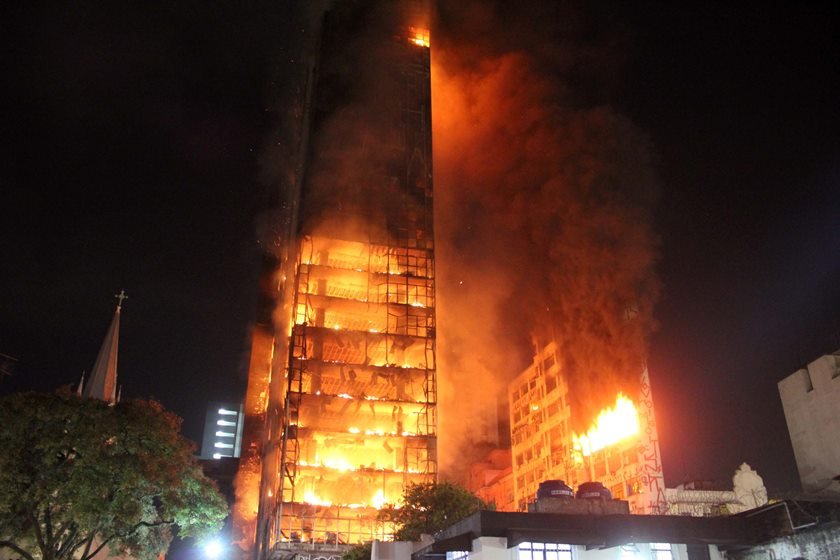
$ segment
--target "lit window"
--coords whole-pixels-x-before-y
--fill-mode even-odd
[[[229,410],[222,408],[218,409],[218,414],[223,415],[237,415],[238,413],[239,412]]]
[[[214,442],[214,447],[219,448],[224,448],[229,449],[234,447],[233,444],[224,443],[220,442],[216,442],[215,444]]]
[[[212,455],[213,459],[218,459],[222,458],[223,455],[219,453],[215,453]]]
[[[225,420],[218,420],[216,425],[223,426],[236,426],[236,422],[233,422]]]
[[[651,543],[650,548],[651,552],[652,560],[673,560],[673,557],[671,545],[668,543]]]
[[[466,560],[469,556],[469,552],[465,551],[447,551],[446,556],[446,560]]]
[[[218,431],[214,434],[219,437],[234,437],[235,435],[234,433],[221,431]]]
[[[567,544],[547,543],[523,542],[518,546],[519,552],[518,560],[572,560],[572,546]]]

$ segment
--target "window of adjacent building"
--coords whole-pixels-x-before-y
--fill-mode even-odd
[[[643,491],[643,487],[641,478],[636,478],[632,479],[627,482],[627,495],[631,496],[639,494]]]
[[[601,478],[605,477],[607,473],[606,469],[606,465],[604,461],[599,458],[595,463],[594,468],[596,477]]]
[[[555,358],[554,354],[550,354],[544,359],[543,364],[543,366],[544,370],[548,371],[555,363]]]
[[[619,471],[622,465],[621,455],[617,453],[614,453],[608,456],[608,466],[610,473],[615,473]]]
[[[667,543],[650,543],[651,556],[652,560],[673,560],[673,556],[672,552],[671,545]]]
[[[518,560],[572,560],[572,546],[565,544],[547,543],[523,542],[518,546],[519,552]]]
[[[465,551],[448,551],[446,554],[446,560],[466,560],[469,556],[469,552]]]

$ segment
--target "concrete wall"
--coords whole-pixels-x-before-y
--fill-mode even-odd
[[[507,549],[507,539],[503,537],[482,537],[473,541],[473,550],[469,555],[469,560],[518,560],[518,549],[514,547],[515,548]]]
[[[652,551],[649,543],[637,543],[623,548],[618,546],[599,550],[587,550],[582,546],[575,549],[573,556],[575,560],[646,560],[655,558]],[[674,544],[670,546],[673,560],[688,560],[686,545]]]
[[[779,382],[778,387],[803,488],[806,492],[818,492],[824,490],[840,490],[840,485],[830,479],[840,474],[840,388],[840,350],[834,354],[823,356]]]
[[[840,559],[840,527],[833,528],[804,531],[791,536],[782,538],[757,546],[745,551],[729,552],[726,557],[729,560],[754,560],[783,559],[794,560],[798,559],[807,560]]]

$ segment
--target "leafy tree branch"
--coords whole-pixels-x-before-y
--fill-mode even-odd
[[[27,560],[88,560],[103,549],[116,553],[129,552],[137,559],[155,558],[167,549],[174,528],[183,536],[202,536],[218,530],[227,514],[227,504],[213,483],[204,476],[193,454],[193,444],[179,434],[181,420],[154,401],[140,400],[124,401],[114,406],[65,391],[53,394],[33,393],[14,394],[0,399],[0,447],[5,451],[0,456],[0,547],[7,547]]]

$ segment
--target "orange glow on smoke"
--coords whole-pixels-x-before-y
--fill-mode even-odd
[[[413,27],[409,27],[409,41],[414,44],[425,47],[430,47],[430,33],[428,29],[423,29],[419,28]]]
[[[584,435],[573,434],[574,448],[585,456],[589,455],[639,433],[639,422],[637,410],[633,402],[620,392],[617,397],[615,406],[601,411],[592,427]]]

